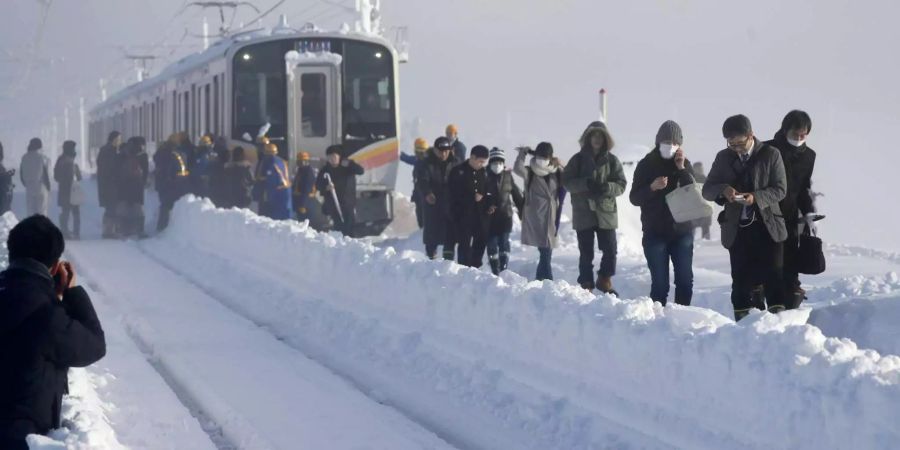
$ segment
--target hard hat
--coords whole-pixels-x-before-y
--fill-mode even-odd
[[[261,136],[256,139],[256,142],[263,145],[267,145],[270,144],[270,141],[268,137],[264,136]]]
[[[426,151],[429,147],[429,144],[427,140],[423,138],[419,138],[415,140],[414,147],[416,151],[422,152]]]
[[[275,144],[269,143],[265,145],[264,149],[264,153],[267,155],[276,155],[278,152],[278,148]]]
[[[200,141],[200,145],[208,146],[212,146],[213,142],[210,136],[206,135],[205,135],[201,137]]]

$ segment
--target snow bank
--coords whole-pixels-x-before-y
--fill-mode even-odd
[[[851,339],[859,345],[877,350],[883,354],[900,355],[900,295],[889,298],[871,299],[859,298],[831,306],[814,309],[810,314],[809,323],[815,325],[828,335]]]
[[[447,262],[425,261],[418,255],[315,232],[299,223],[271,221],[242,210],[218,211],[209,202],[187,198],[176,205],[173,223],[159,241],[146,243],[146,249],[177,268],[239,309],[289,338],[318,344],[323,360],[364,372],[356,381],[378,378],[377,370],[391,371],[394,383],[423,387],[445,403],[413,405],[424,419],[440,420],[445,432],[465,437],[472,446],[497,447],[496,441],[480,440],[467,417],[489,418],[506,433],[530,448],[594,448],[608,446],[615,437],[642,447],[733,448],[892,448],[900,439],[894,420],[900,412],[900,358],[857,348],[850,340],[826,338],[819,329],[806,324],[808,311],[794,311],[775,316],[760,312],[737,324],[713,311],[689,307],[662,307],[649,301],[597,297],[565,282],[530,282],[512,273],[499,278]],[[401,401],[395,392],[382,393],[386,402]],[[448,417],[440,412],[450,407],[465,414]],[[215,269],[229,277],[203,277]]]
[[[8,251],[6,243],[10,230],[19,222],[16,217],[12,212],[8,212],[0,216],[0,269],[5,269],[8,265]]]

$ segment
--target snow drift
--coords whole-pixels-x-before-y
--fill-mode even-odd
[[[428,262],[419,252],[379,249],[367,243],[314,232],[303,224],[272,221],[243,210],[217,210],[207,201],[187,198],[177,204],[172,225],[160,239],[141,244],[146,251],[215,294],[222,301],[295,344],[317,350],[316,356],[380,398],[418,416],[469,447],[496,447],[499,441],[534,448],[596,448],[612,446],[713,448],[892,448],[900,441],[894,421],[900,411],[900,358],[858,348],[851,340],[826,338],[818,328],[806,324],[809,311],[793,311],[777,315],[758,313],[739,323],[704,308],[654,305],[650,300],[621,300],[606,296],[595,296],[565,282],[531,282],[512,273],[497,277],[448,262]]]

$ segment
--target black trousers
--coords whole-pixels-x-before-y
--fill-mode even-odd
[[[798,223],[787,223],[788,233],[788,237],[784,244],[784,284],[787,295],[792,295],[795,291],[801,287],[797,265],[799,249],[799,239],[797,231]]]
[[[457,261],[460,265],[476,268],[482,267],[487,241],[486,236],[486,232],[479,228],[477,224],[465,229],[461,229],[458,236]]]
[[[579,264],[579,273],[578,284],[590,283],[594,283],[593,262],[595,254],[594,245],[596,235],[597,241],[597,249],[602,252],[602,256],[598,273],[599,277],[611,277],[615,275],[617,262],[617,243],[616,230],[609,230],[597,228],[592,229],[577,231],[577,238],[580,255]]]
[[[755,287],[764,285],[765,297],[769,308],[776,306],[785,307],[785,294],[783,278],[783,243],[774,242],[761,220],[757,220],[747,227],[739,229],[735,242],[729,250],[730,254],[732,281],[732,291],[731,298],[736,314],[746,312],[753,308],[766,309],[766,304],[753,304],[752,293]]]

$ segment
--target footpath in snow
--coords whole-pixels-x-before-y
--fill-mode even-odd
[[[270,333],[232,312],[189,281],[160,265],[129,243],[101,241],[71,244],[69,254],[91,287],[120,308],[122,321],[145,350],[149,352],[185,401],[198,409],[222,431],[223,445],[249,449],[326,448],[440,449],[450,447],[438,438],[389,408],[378,404],[341,379],[283,343]],[[247,302],[256,302],[260,294],[248,292]],[[229,273],[216,273],[214,279],[228,279]]]

